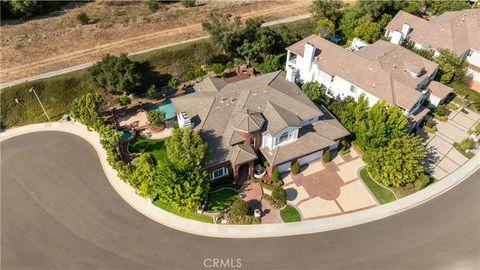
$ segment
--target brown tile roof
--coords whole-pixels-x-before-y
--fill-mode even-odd
[[[385,29],[392,30],[401,31],[405,22],[413,28],[408,36],[411,40],[435,49],[442,48],[448,48],[459,55],[471,48],[480,50],[480,9],[466,9],[466,10],[446,12],[430,21],[428,21],[400,10],[393,19],[389,23]]]
[[[261,129],[262,129],[263,125],[265,122],[265,120],[261,114],[257,112],[253,113],[252,113],[247,109],[246,109],[241,112],[234,112],[230,120],[235,130],[238,130],[243,131],[249,133],[257,131]]]
[[[334,143],[334,141],[342,138],[351,134],[323,107],[321,109],[324,113],[320,120],[310,125],[300,128],[298,138],[295,142],[280,146],[273,150],[263,147],[260,149],[270,164],[274,165],[278,165],[293,159],[295,159],[323,149],[328,147]]]
[[[229,156],[229,160],[233,166],[238,165],[257,159],[257,155],[256,154],[250,145],[240,144],[238,144],[230,148]]]
[[[323,71],[331,75],[338,76],[365,90],[375,96],[392,104],[396,104],[406,109],[411,109],[416,103],[421,95],[421,91],[415,89],[418,84],[424,79],[432,74],[437,69],[438,65],[398,45],[392,44],[386,41],[380,40],[369,46],[364,47],[355,53],[345,49],[316,35],[311,35],[303,40],[294,44],[286,49],[303,56],[304,46],[307,41],[321,51],[314,63]],[[407,67],[412,69],[412,66],[423,70],[418,77],[414,77],[408,72]]]
[[[412,122],[416,122],[424,118],[430,111],[431,110],[427,107],[422,106],[413,114],[409,117],[409,120]]]
[[[431,81],[428,86],[428,88],[431,92],[432,94],[441,99],[445,97],[452,92],[452,88],[445,85],[439,82],[435,81]]]
[[[265,118],[264,130],[268,125],[277,126],[283,123],[293,124],[293,117],[298,121],[323,116],[325,112],[320,109],[304,95],[297,85],[287,81],[282,72],[273,72],[256,77],[227,84],[217,91],[211,91],[203,88],[194,93],[171,99],[177,112],[186,112],[195,124],[195,128],[201,130],[202,137],[208,144],[212,152],[207,163],[207,167],[229,160],[230,150],[233,144],[245,141],[236,131],[240,124],[240,130],[262,125],[259,115]],[[245,113],[248,108],[249,115],[248,125],[237,119],[239,114]],[[274,108],[280,119],[276,117],[268,118],[270,107]],[[202,88],[208,84],[202,84]]]
[[[294,127],[301,127],[301,120],[296,114],[281,107],[267,100],[266,106],[262,114],[268,119],[266,129],[266,131],[273,135],[277,134],[280,131],[289,126]]]

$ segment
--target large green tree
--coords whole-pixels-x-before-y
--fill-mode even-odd
[[[324,95],[324,90],[322,90],[320,84],[317,82],[305,82],[301,87],[302,90],[309,99],[315,102],[319,102]]]
[[[467,73],[467,63],[459,57],[453,52],[442,47],[439,51],[440,55],[434,59],[439,66],[439,70],[436,79],[445,84],[448,84],[452,82],[462,83],[465,81]]]
[[[342,9],[344,5],[343,1],[339,0],[314,0],[310,9],[311,12],[314,18],[314,19],[318,20],[323,19],[327,19],[334,23],[334,24],[338,22],[338,21],[342,15]]]
[[[203,168],[207,159],[208,151],[207,145],[200,136],[199,132],[191,128],[178,128],[173,130],[172,136],[166,139],[166,143],[167,157],[176,168],[181,172],[189,170],[193,168]]]
[[[132,61],[124,54],[118,56],[109,55],[107,54],[101,61],[93,65],[89,70],[93,83],[98,86],[103,88],[112,93],[117,94],[125,92],[130,92],[141,84],[142,76],[139,71],[136,63]]]
[[[159,190],[159,182],[160,178],[157,174],[157,170],[155,169],[154,162],[150,154],[146,153],[142,153],[140,156],[132,161],[132,166],[127,174],[127,179],[132,187],[136,188],[138,194],[146,198],[153,198],[157,197]]]
[[[209,191],[209,187],[210,179],[208,173],[197,166],[193,165],[188,169],[184,170],[179,170],[177,165],[167,160],[164,162],[160,162],[157,166],[157,170],[159,177],[158,195],[160,199],[171,204],[179,209],[190,211],[194,210],[201,205],[205,196]]]
[[[99,112],[103,102],[102,96],[98,93],[87,93],[87,94],[78,98],[73,101],[71,109],[70,116],[88,127],[98,131],[104,124],[102,120],[99,115]]]
[[[378,40],[381,36],[381,28],[380,24],[375,22],[369,21],[365,21],[356,27],[354,31],[355,35],[361,39],[369,43],[372,43]]]
[[[427,7],[429,11],[436,15],[439,15],[447,11],[456,11],[464,9],[468,9],[472,7],[468,0],[458,0],[440,1],[428,0],[430,1],[426,1]]]
[[[420,161],[426,156],[426,152],[418,136],[412,135],[402,135],[404,136],[390,140],[386,146],[371,150],[363,157],[368,165],[368,170],[374,179],[380,181],[385,185],[398,187],[408,183],[412,183],[420,179],[424,179],[426,176]]]
[[[335,28],[335,26],[333,22],[326,18],[324,18],[318,20],[317,25],[315,32],[318,36],[319,35],[324,38],[327,38],[333,34],[334,34]]]
[[[363,120],[356,122],[354,128],[356,136],[357,142],[362,148],[368,151],[385,146],[390,141],[396,138],[399,138],[407,133],[407,123],[409,122],[399,107],[395,105],[387,105],[385,101],[377,102],[377,103],[368,110],[367,117]]]

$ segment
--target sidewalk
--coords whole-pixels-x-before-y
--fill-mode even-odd
[[[107,163],[105,151],[99,143],[99,137],[97,133],[88,131],[85,126],[77,123],[65,123],[53,122],[25,126],[7,130],[0,134],[0,142],[19,135],[35,132],[50,131],[66,132],[79,136],[91,144],[96,150],[107,178],[112,186],[126,202],[142,214],[163,225],[188,233],[204,236],[227,238],[249,238],[274,237],[314,233],[350,227],[384,218],[416,206],[425,202],[449,190],[463,181],[480,167],[480,157],[477,155],[468,161],[460,168],[439,182],[407,197],[394,202],[365,210],[344,215],[292,223],[248,225],[227,225],[209,224],[183,218],[165,211],[151,204],[136,194],[134,189],[117,177],[117,172]]]

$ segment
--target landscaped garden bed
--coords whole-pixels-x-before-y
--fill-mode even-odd
[[[184,212],[177,209],[171,205],[160,200],[156,200],[152,203],[156,206],[166,211],[179,216],[190,219],[196,220],[202,222],[209,223],[213,223],[213,219],[211,217],[204,215],[199,214],[192,212]]]
[[[240,198],[238,192],[232,189],[228,188],[224,188],[219,190],[210,192],[208,195],[208,202],[205,211],[210,212],[218,212],[230,206],[235,200]]]
[[[166,159],[166,154],[165,139],[151,139],[145,138],[141,136],[138,136],[129,143],[129,149],[128,147],[129,152],[134,153],[148,153],[152,155],[157,162],[162,161]]]
[[[286,207],[280,210],[280,215],[282,219],[285,223],[302,221],[301,220],[301,217],[299,213],[295,207],[288,205],[286,205]]]
[[[369,174],[366,168],[363,168],[360,173],[361,178],[380,203],[383,204],[391,202],[396,200],[395,194],[372,179]]]

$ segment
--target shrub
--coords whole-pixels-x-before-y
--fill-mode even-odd
[[[234,67],[235,66],[233,62],[232,61],[228,61],[225,65],[225,68],[230,69]]]
[[[141,85],[142,75],[139,71],[137,63],[132,61],[124,54],[119,56],[107,55],[99,62],[93,65],[89,70],[93,83],[97,86],[101,87],[114,94],[121,93],[132,90]]]
[[[281,202],[285,203],[285,202],[287,198],[287,194],[285,190],[281,187],[276,187],[272,192],[272,196],[274,200],[278,201],[276,202]]]
[[[188,8],[189,7],[194,7],[196,5],[195,0],[181,0],[181,2],[183,6]]]
[[[424,188],[429,184],[431,179],[427,175],[423,174],[419,179],[414,182],[415,189],[418,191]]]
[[[272,171],[272,175],[271,177],[274,182],[279,182],[280,180],[280,173],[278,169],[276,168]]]
[[[152,0],[148,1],[148,9],[153,13],[157,11],[159,7],[158,1],[156,0]]]
[[[294,163],[291,168],[291,173],[294,175],[298,174],[300,171],[300,165],[298,161]]]
[[[164,122],[166,117],[166,115],[164,111],[152,111],[148,112],[148,120],[152,126],[157,127],[161,126]]]
[[[157,92],[156,86],[153,83],[147,90],[146,92],[149,97],[150,95],[150,97],[155,95]]]
[[[329,148],[328,150],[327,150],[324,152],[322,157],[323,161],[328,162],[332,161],[331,160],[331,153]]]
[[[436,125],[432,118],[429,117],[424,123],[423,129],[428,132],[431,133],[435,133],[437,130]]]
[[[118,99],[120,105],[123,106],[129,105],[131,102],[131,101],[130,97],[129,97],[125,95],[121,95]]]
[[[232,203],[231,210],[231,214],[238,217],[239,216],[244,216],[248,214],[249,207],[248,206],[247,202],[241,199],[237,199]]]
[[[202,69],[199,69],[196,76],[198,77],[202,77],[206,75],[207,73],[204,69],[200,68]]]
[[[447,116],[449,111],[447,106],[445,105],[439,105],[435,108],[434,113],[437,115],[442,117]]]
[[[175,78],[172,77],[168,82],[168,86],[174,89],[175,89],[180,85],[179,81]]]
[[[458,109],[459,107],[453,103],[448,103],[447,105],[448,109],[449,109],[454,111]]]
[[[192,71],[188,71],[185,75],[185,80],[190,81],[194,79],[195,79],[195,75]]]
[[[85,25],[89,23],[90,22],[90,18],[88,16],[85,12],[81,12],[77,17],[77,20],[83,25]]]
[[[341,153],[339,154],[345,155],[349,153],[350,153],[350,145],[346,140],[342,140],[340,143],[341,147],[339,151]]]
[[[213,72],[217,75],[221,74],[224,71],[225,67],[221,64],[216,63],[211,66],[211,71]]]

